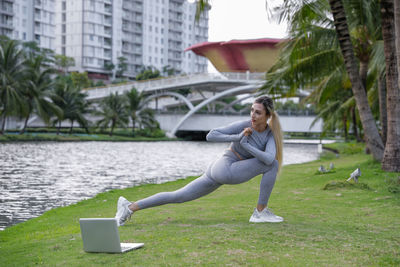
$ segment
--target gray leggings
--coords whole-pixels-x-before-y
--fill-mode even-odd
[[[263,174],[260,186],[260,190],[258,204],[267,205],[271,193],[276,179],[278,168],[278,163],[275,159],[271,165],[267,165],[255,158],[242,160],[238,160],[234,154],[230,155],[228,153],[223,156],[209,166],[205,174],[194,180],[182,188],[172,192],[162,192],[136,202],[140,209],[144,209],[171,203],[182,203],[196,199],[208,194],[215,190],[223,184],[239,184],[245,182],[258,175]]]

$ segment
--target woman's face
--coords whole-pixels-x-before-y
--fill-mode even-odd
[[[267,121],[269,116],[266,113],[266,111],[262,103],[253,103],[252,107],[251,108],[251,114],[250,112],[251,118],[252,126],[261,125],[266,125]]]

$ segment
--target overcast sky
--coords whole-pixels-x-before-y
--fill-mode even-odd
[[[284,38],[286,35],[286,24],[278,25],[276,21],[269,19],[266,10],[266,0],[211,0],[212,9],[209,12],[209,41],[228,41],[234,39],[247,39],[270,38]],[[282,1],[280,0],[268,0],[269,4],[277,5]],[[215,68],[209,62],[208,71],[211,72],[216,72]]]
[[[286,25],[279,25],[274,21],[268,19],[266,8],[266,0],[211,0],[212,7],[209,13],[209,41],[228,41],[234,39],[242,39],[273,38],[282,38],[286,36]],[[277,5],[282,1],[280,0],[269,1],[267,3]]]

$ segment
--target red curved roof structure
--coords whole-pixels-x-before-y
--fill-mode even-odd
[[[208,58],[219,72],[244,72],[248,71],[253,72],[266,72],[276,61],[279,54],[280,45],[285,39],[273,39],[263,38],[265,39],[241,40],[233,40],[226,42],[205,42],[193,45],[185,50],[186,51],[190,50],[197,54]]]

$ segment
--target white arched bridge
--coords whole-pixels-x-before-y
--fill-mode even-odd
[[[113,85],[87,89],[88,100],[93,101],[97,101],[113,93],[117,93],[121,94],[132,89],[134,87],[140,92],[144,92],[147,96],[148,106],[161,112],[157,113],[156,118],[160,123],[161,128],[166,131],[169,136],[174,136],[178,130],[207,131],[225,122],[248,118],[248,114],[243,116],[237,115],[234,116],[230,115],[213,114],[213,106],[217,103],[223,104],[225,111],[231,111],[234,104],[252,96],[263,83],[264,73],[227,73],[217,74],[206,73],[164,78],[146,81],[139,81],[131,82],[121,85]],[[310,116],[297,117],[294,120],[281,116],[282,126],[286,131],[311,132],[320,132],[322,128],[321,122],[316,123],[313,127],[309,128],[314,117]],[[183,105],[187,106],[187,114],[173,114],[162,111],[169,107],[181,106]],[[218,100],[224,97],[236,95],[244,95],[230,104],[222,103]],[[197,114],[204,107],[208,108],[210,114]]]

